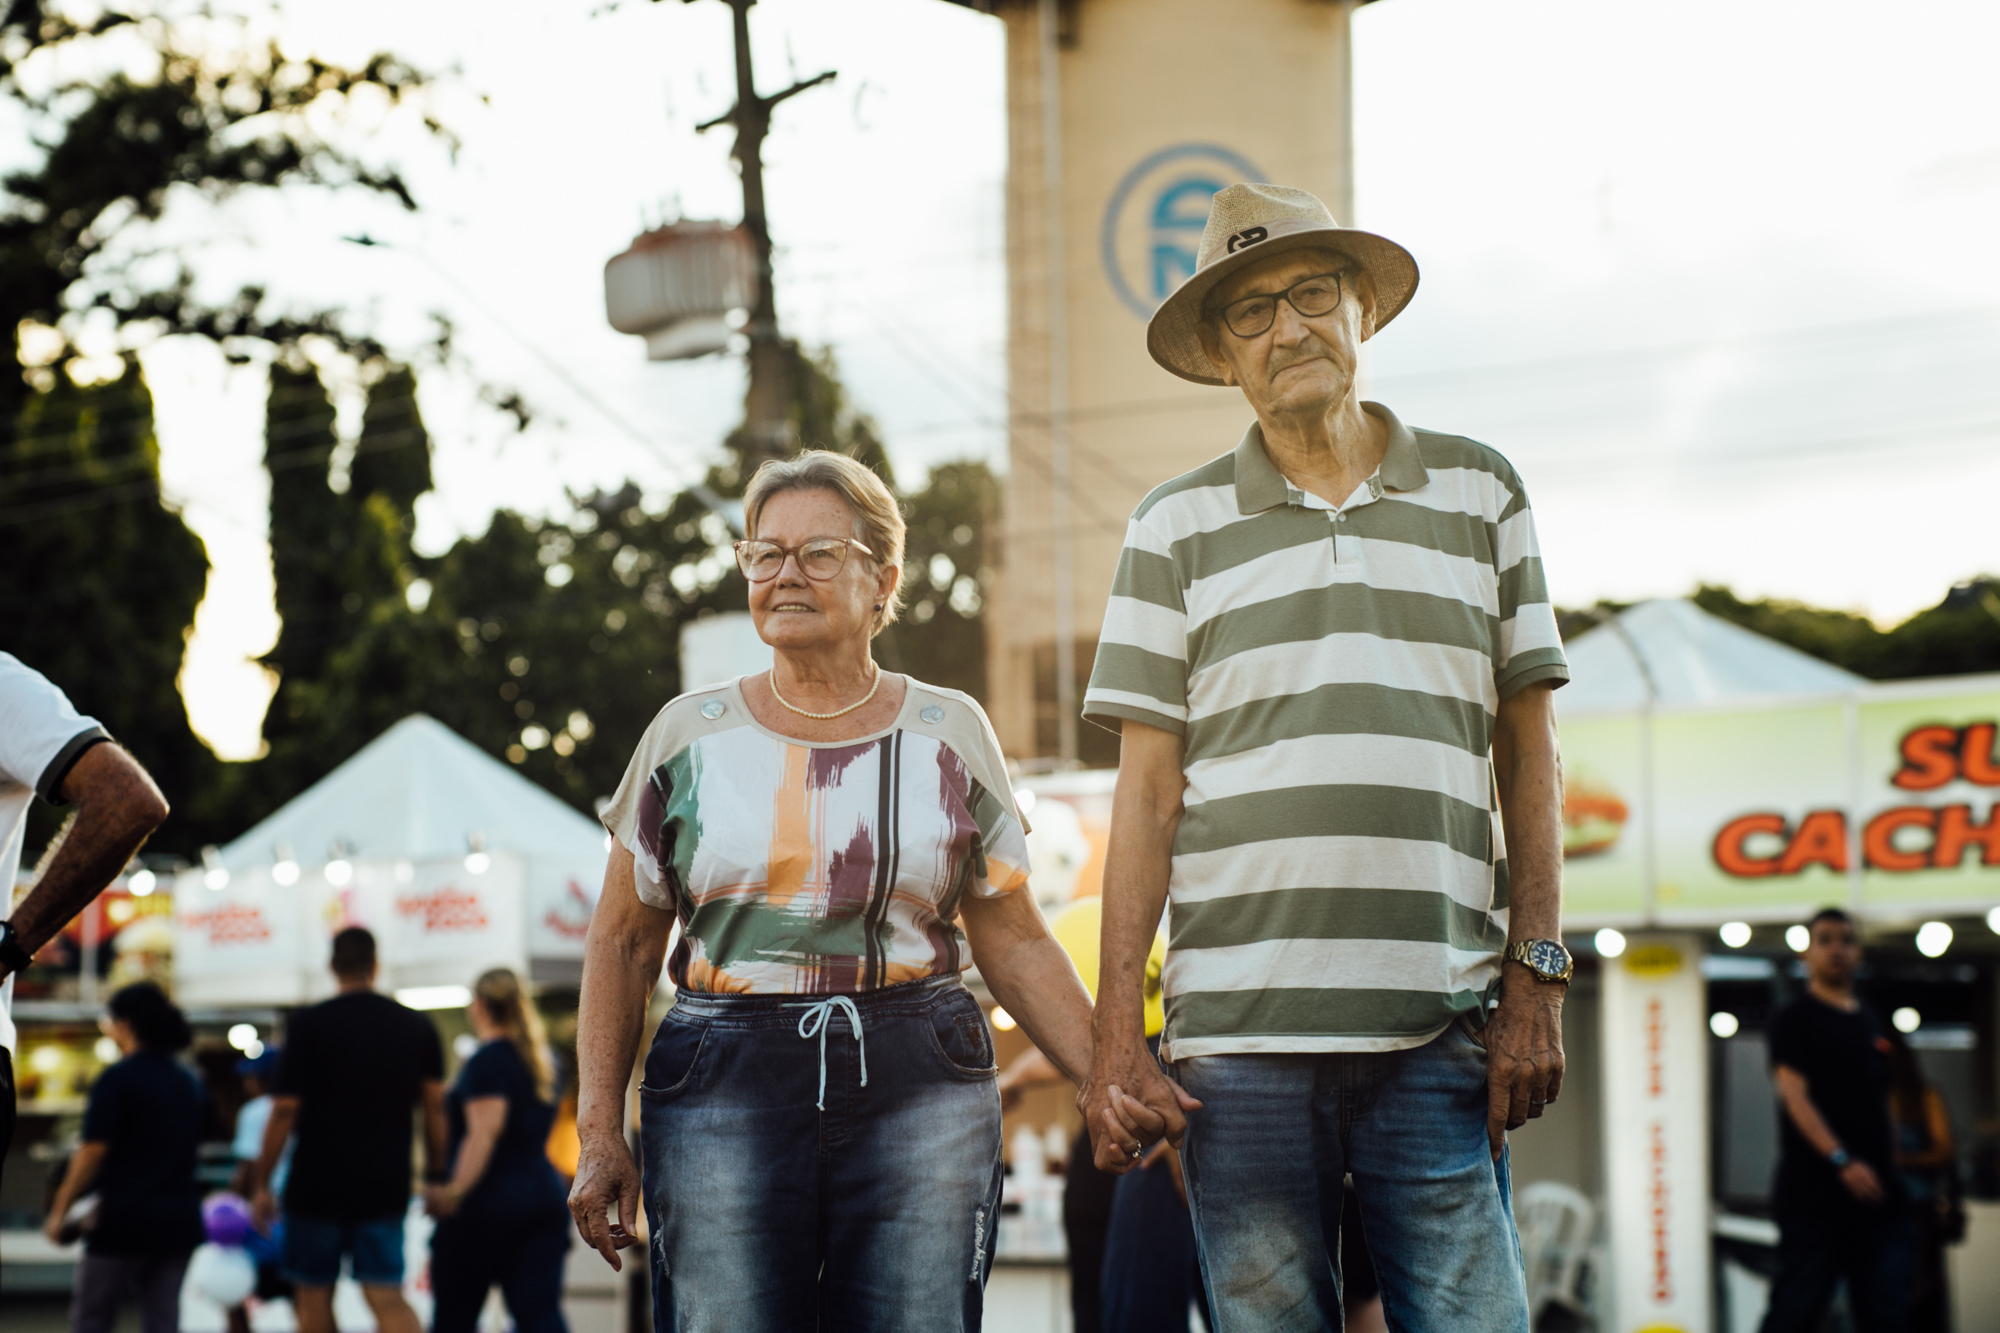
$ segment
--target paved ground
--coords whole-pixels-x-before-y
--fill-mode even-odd
[[[69,1302],[67,1293],[39,1295],[10,1294],[0,1297],[0,1326],[8,1333],[67,1333]],[[139,1333],[140,1327],[137,1306],[127,1306],[120,1314],[114,1333]]]

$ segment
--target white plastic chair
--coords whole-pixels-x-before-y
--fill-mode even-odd
[[[1515,1194],[1515,1218],[1521,1243],[1532,1327],[1538,1325],[1544,1310],[1555,1304],[1587,1320],[1591,1314],[1583,1292],[1584,1277],[1591,1255],[1597,1225],[1596,1210],[1589,1198],[1572,1187],[1558,1182],[1546,1181],[1533,1183]]]

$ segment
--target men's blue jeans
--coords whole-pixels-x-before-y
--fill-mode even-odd
[[[793,1330],[932,1333],[979,1329],[999,1205],[1001,1120],[992,1043],[977,1002],[952,975],[834,1000],[817,997],[682,994],[663,1021],[647,1058],[641,1089],[641,1133],[657,1333],[789,1333]]]
[[[1352,1174],[1389,1326],[1401,1333],[1528,1333],[1529,1321],[1519,1241],[1512,1219],[1506,1154],[1492,1161],[1486,1141],[1486,1054],[1461,1020],[1423,1047],[1386,1053],[1221,1055],[1176,1060],[1170,1071],[1205,1107],[1190,1115],[1183,1158],[1205,1286],[1218,1333],[1319,1333],[1342,1328],[1338,1238],[1343,1176]]]

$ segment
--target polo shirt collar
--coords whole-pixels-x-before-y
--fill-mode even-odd
[[[1234,474],[1239,512],[1246,515],[1262,512],[1288,502],[1292,491],[1266,451],[1260,425],[1253,420],[1234,452]],[[1393,491],[1412,491],[1427,485],[1428,475],[1413,431],[1403,424],[1389,408],[1375,402],[1362,402],[1363,410],[1382,420],[1389,429],[1389,443],[1376,475],[1382,488]]]

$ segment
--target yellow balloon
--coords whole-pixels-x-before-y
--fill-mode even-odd
[[[1100,966],[1101,898],[1093,896],[1074,901],[1060,909],[1049,921],[1052,933],[1074,962],[1084,983],[1095,1001]],[[1166,938],[1162,931],[1156,935],[1147,959],[1143,985],[1145,1005],[1145,1032],[1147,1036],[1159,1035],[1164,1025],[1162,978],[1166,952]]]

